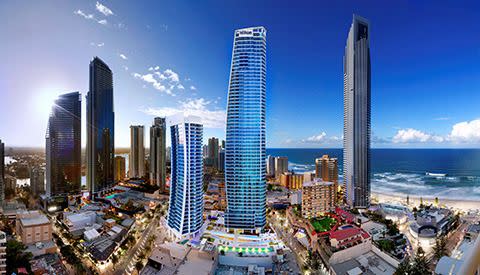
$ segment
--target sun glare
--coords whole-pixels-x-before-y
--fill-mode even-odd
[[[61,89],[55,88],[44,88],[46,89],[42,89],[37,93],[37,97],[33,100],[35,100],[34,105],[38,114],[44,116],[48,116],[50,113],[54,102],[61,93]]]

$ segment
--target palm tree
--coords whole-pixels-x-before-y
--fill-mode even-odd
[[[435,244],[433,248],[434,256],[434,258],[438,260],[442,257],[446,255],[447,255],[447,251],[446,247],[447,243],[446,239],[443,235],[442,237],[437,237],[435,241]]]

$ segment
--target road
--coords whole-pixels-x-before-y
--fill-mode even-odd
[[[138,256],[141,254],[143,249],[152,233],[154,233],[158,225],[159,220],[156,215],[151,221],[145,230],[143,231],[141,236],[136,243],[133,248],[129,249],[126,255],[122,255],[122,260],[116,265],[113,274],[116,275],[130,274],[135,269],[135,265],[138,260]]]

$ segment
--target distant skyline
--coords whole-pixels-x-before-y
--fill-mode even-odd
[[[203,118],[205,143],[213,136],[225,139],[225,114],[232,47],[232,37],[235,29],[262,25],[268,30],[267,51],[267,147],[342,148],[343,114],[343,52],[353,13],[370,20],[370,43],[372,62],[372,148],[380,148],[475,148],[480,146],[480,71],[474,67],[480,60],[480,1],[465,1],[460,4],[446,1],[398,2],[371,1],[367,2],[349,1],[324,2],[254,1],[231,2],[227,1],[180,1],[170,2],[148,1],[141,4],[124,1],[2,1],[0,5],[0,14],[4,22],[0,35],[5,43],[0,43],[0,51],[4,57],[0,66],[0,92],[1,110],[0,137],[6,147],[17,146],[44,147],[48,117],[54,99],[61,94],[78,91],[82,94],[82,148],[86,142],[86,94],[88,90],[88,65],[95,55],[103,59],[113,71],[115,122],[115,147],[130,147],[130,125],[151,125],[154,116],[169,116],[181,111]]]

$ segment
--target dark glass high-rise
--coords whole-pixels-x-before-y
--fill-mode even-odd
[[[86,96],[87,104],[87,180],[87,185],[91,196],[97,193],[108,188],[114,184],[114,115],[113,92],[113,79],[112,72],[108,66],[100,58],[96,57],[90,62],[90,72],[89,91]]]
[[[47,195],[50,197],[60,197],[66,195],[79,193],[81,188],[81,94],[78,92],[67,93],[62,95],[54,102],[49,119],[46,136]]]

